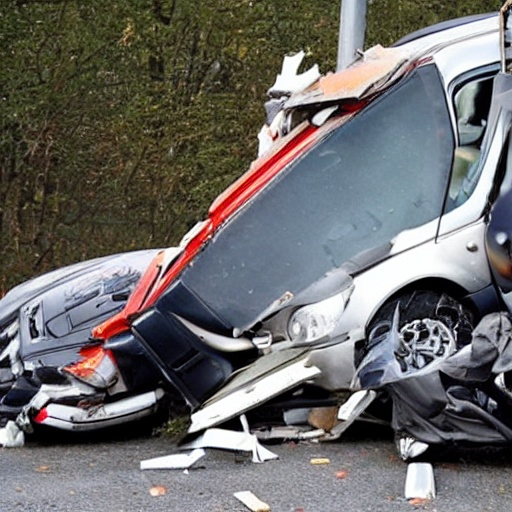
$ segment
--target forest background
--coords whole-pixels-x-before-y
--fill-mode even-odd
[[[257,153],[257,134],[265,119],[263,106],[268,88],[274,83],[284,55],[306,50],[304,69],[317,62],[324,73],[336,69],[340,3],[332,0],[53,0],[2,0],[0,8],[0,293],[25,279],[56,267],[97,256],[138,249],[174,245],[191,226],[204,217],[212,199],[246,170]],[[499,10],[500,0],[419,1],[415,0],[370,0],[368,4],[366,48],[378,43],[389,45],[412,30],[455,17]]]

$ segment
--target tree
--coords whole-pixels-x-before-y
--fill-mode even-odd
[[[175,244],[189,227],[202,218],[214,197],[247,169],[256,152],[256,134],[264,120],[263,101],[280,68],[283,55],[303,49],[307,52],[305,68],[317,61],[323,71],[335,69],[339,21],[339,3],[330,1],[224,0],[4,0],[0,13],[0,287],[6,288],[36,273],[82,259],[120,251]],[[496,9],[500,2],[477,0],[454,3],[376,0],[369,4],[368,45],[390,43],[412,30],[449,17]]]

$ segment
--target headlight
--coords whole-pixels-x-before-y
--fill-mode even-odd
[[[330,334],[338,323],[342,315],[352,288],[350,288],[340,293],[320,302],[302,307],[296,310],[290,318],[288,326],[288,333],[292,342],[313,342],[322,338]]]

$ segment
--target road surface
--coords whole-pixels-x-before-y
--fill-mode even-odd
[[[240,512],[248,510],[233,497],[234,492],[248,490],[270,505],[272,512],[406,511],[419,510],[455,512],[480,511],[509,511],[512,503],[512,449],[482,450],[444,455],[434,462],[437,498],[415,507],[403,499],[407,465],[396,457],[390,434],[354,428],[343,441],[332,443],[286,443],[267,446],[279,455],[279,459],[261,464],[252,463],[249,455],[208,449],[206,456],[198,462],[198,467],[185,472],[174,470],[139,470],[140,461],[175,452],[175,445],[168,438],[130,432],[126,427],[121,433],[91,439],[59,436],[49,439],[30,440],[25,447],[17,449],[0,449],[0,508],[1,512],[22,511],[92,511],[113,512],[152,511],[177,511]],[[329,464],[314,465],[309,461],[315,457],[328,458]]]

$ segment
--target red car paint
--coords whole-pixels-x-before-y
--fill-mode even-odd
[[[208,218],[199,232],[188,243],[183,251],[166,272],[162,274],[162,264],[164,252],[159,253],[150,265],[127,302],[123,310],[93,329],[93,337],[99,339],[107,339],[128,329],[130,325],[130,319],[146,308],[150,307],[197,254],[224,222],[234,214],[255,195],[261,190],[293,160],[312,146],[317,140],[318,127],[308,126],[290,140],[281,148],[267,157],[260,158],[255,164],[253,168],[239,179],[216,199],[210,208]]]

